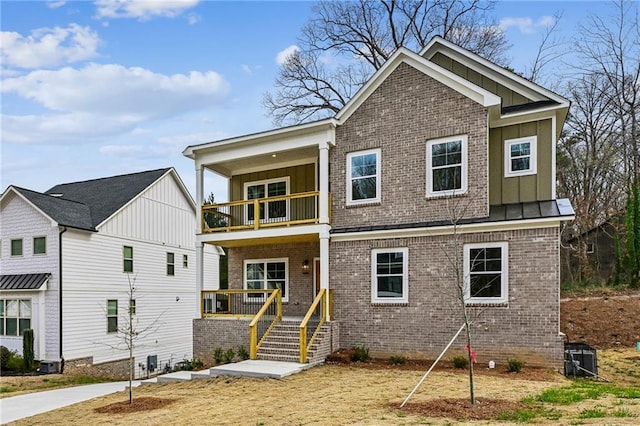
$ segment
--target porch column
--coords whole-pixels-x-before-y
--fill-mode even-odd
[[[329,224],[329,147],[329,143],[324,142],[319,145],[319,222],[322,224]]]
[[[320,288],[329,291],[329,234],[328,230],[320,234]],[[331,320],[330,315],[329,302],[326,305],[326,317],[329,322]]]
[[[201,318],[202,310],[201,302],[204,278],[204,254],[204,248],[203,243],[197,241],[196,246],[196,318]]]
[[[196,234],[202,233],[202,207],[204,200],[203,192],[204,190],[204,179],[202,167],[200,165],[196,165],[196,198],[195,202],[196,206]]]

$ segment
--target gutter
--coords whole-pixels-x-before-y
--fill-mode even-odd
[[[63,362],[63,290],[63,279],[62,244],[62,235],[67,231],[67,227],[63,226],[63,230],[59,232],[59,286],[58,290],[59,294],[59,357],[61,360],[61,367],[60,371],[62,374]]]

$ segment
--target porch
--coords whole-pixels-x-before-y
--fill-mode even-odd
[[[323,288],[319,291],[303,317],[283,316],[282,304],[282,293],[280,289],[268,290],[214,290],[201,292],[201,318],[194,320],[194,356],[209,362],[216,349],[229,350],[236,350],[241,347],[248,348],[249,359],[311,364],[322,362],[326,356],[338,347],[337,323],[328,322],[327,313],[331,311],[330,293]]]

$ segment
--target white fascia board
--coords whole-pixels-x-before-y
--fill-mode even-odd
[[[278,140],[285,138],[293,138],[306,133],[313,133],[328,132],[324,134],[330,136],[331,131],[336,127],[336,121],[332,118],[324,120],[260,132],[206,143],[197,145],[192,145],[185,148],[182,153],[186,157],[194,159],[201,154],[197,153],[201,151],[218,150],[223,149],[228,146],[240,143],[259,144],[267,143],[271,141]]]
[[[556,120],[555,138],[558,139],[562,130],[562,126],[557,126],[557,123],[563,123],[569,109],[569,105],[558,105],[534,110],[518,112],[514,113],[497,116],[491,116],[490,123],[490,128],[502,127],[512,125],[548,119]]]
[[[499,232],[515,230],[559,227],[562,222],[575,219],[575,216],[564,216],[560,218],[558,217],[529,220],[521,220],[457,225],[456,227],[450,225],[407,229],[385,230],[331,234],[331,241],[347,241],[370,240],[432,236],[451,235],[455,233],[462,234],[466,234],[490,232]]]
[[[3,202],[10,192],[17,195],[21,199],[38,212],[43,216],[50,221],[52,227],[58,226],[58,223],[46,213],[36,206],[31,201],[21,194],[19,190],[15,189],[11,184],[4,192],[0,198],[0,205]],[[47,195],[46,193],[41,195]]]
[[[345,122],[387,78],[402,63],[406,63],[478,103],[486,107],[501,104],[501,98],[484,89],[433,63],[405,48],[400,47],[383,65],[359,90],[341,110],[336,114],[335,118],[340,125]]]
[[[330,226],[325,224],[315,224],[315,225],[284,227],[278,227],[255,230],[239,231],[230,233],[224,232],[220,232],[201,234],[196,234],[196,239],[197,243],[216,243],[230,240],[241,241],[254,240],[258,245],[260,239],[267,238],[289,237],[312,234],[318,234],[320,238],[329,236]]]
[[[435,53],[440,52],[444,54],[451,53],[452,58],[466,66],[483,75],[487,75],[487,70],[496,77],[496,81],[508,88],[524,95],[528,95],[533,100],[539,100],[550,99],[568,107],[570,102],[565,98],[555,93],[497,65],[483,58],[478,55],[452,43],[436,35],[422,50],[419,55],[429,60]]]

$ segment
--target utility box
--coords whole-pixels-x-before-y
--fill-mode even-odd
[[[147,371],[150,372],[150,373],[155,371],[157,367],[157,355],[148,355],[147,358]]]
[[[54,374],[59,372],[59,365],[60,365],[58,361],[54,361],[42,360],[44,361],[40,361],[40,365],[39,372],[42,374]]]
[[[598,375],[597,358],[596,349],[584,343],[574,343],[566,342],[564,345],[564,372],[566,377],[574,377],[578,376],[583,377],[594,377]]]

